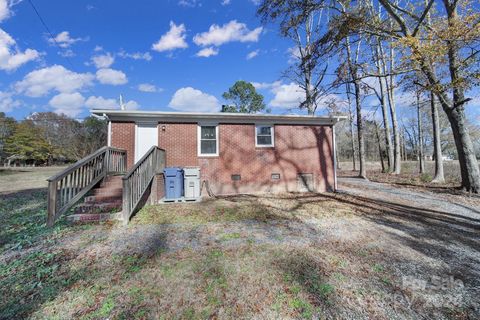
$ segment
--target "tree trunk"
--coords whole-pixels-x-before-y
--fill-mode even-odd
[[[394,154],[393,150],[391,137],[390,126],[388,118],[388,113],[386,97],[386,90],[384,81],[387,81],[381,77],[378,77],[379,84],[380,90],[380,101],[382,109],[382,113],[384,126],[385,136],[385,141],[388,164],[388,169],[389,173],[392,170],[394,162]],[[377,39],[376,50],[375,50],[377,62],[377,70],[379,74],[385,74],[385,57],[383,51],[382,45],[379,39]]]
[[[435,173],[432,183],[445,183],[444,174],[443,161],[441,144],[440,135],[440,130],[438,109],[435,100],[435,96],[431,91],[430,95],[430,99],[432,119],[433,139],[434,150],[435,166]]]
[[[365,149],[364,138],[363,123],[361,106],[360,91],[360,85],[358,80],[355,75],[354,83],[355,95],[356,108],[357,124],[358,139],[359,161],[360,168],[359,173],[359,177],[366,179],[366,168]]]
[[[390,126],[388,118],[388,114],[387,105],[385,97],[384,84],[382,78],[377,78],[379,79],[380,89],[381,102],[383,121],[384,125],[385,137],[385,142],[387,154],[388,168],[388,173],[392,170],[394,163],[394,154],[392,146],[391,134],[390,130]]]
[[[397,118],[395,100],[395,95],[394,91],[395,85],[395,78],[393,74],[394,68],[394,50],[392,44],[390,44],[390,70],[391,74],[390,77],[390,81],[386,81],[387,83],[387,90],[390,109],[392,121],[392,127],[394,139],[394,163],[393,174],[401,174],[401,152],[400,135]]]
[[[348,63],[351,81],[353,82],[354,88],[354,92],[356,108],[357,131],[358,141],[359,163],[360,166],[359,171],[359,177],[366,179],[366,165],[365,150],[364,137],[363,124],[361,102],[361,96],[360,81],[357,74],[357,66],[352,63],[352,58],[349,37],[346,37],[346,47]]]
[[[347,89],[347,97],[349,109],[349,121],[351,137],[351,143],[353,162],[353,171],[356,171],[357,154],[355,138],[355,132],[354,127],[353,114],[351,100],[351,92],[350,83],[346,83]]]
[[[383,153],[382,151],[380,138],[379,133],[378,124],[374,121],[376,137],[377,141],[379,154],[382,171],[383,172],[385,172],[385,166],[383,157]]]
[[[470,138],[466,121],[464,106],[460,106],[456,108],[450,108],[446,110],[447,116],[451,125],[456,146],[461,171],[462,183],[462,187],[467,191],[476,193],[480,193],[480,171],[474,150],[473,144]]]
[[[417,111],[418,131],[418,147],[419,167],[419,173],[422,174],[425,172],[424,156],[423,143],[423,126],[421,112],[420,101],[420,97],[418,93],[417,96]]]

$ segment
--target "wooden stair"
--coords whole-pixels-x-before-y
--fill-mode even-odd
[[[108,176],[101,182],[99,186],[91,190],[88,195],[84,198],[84,202],[77,205],[73,214],[68,217],[69,220],[73,222],[87,222],[113,220],[121,218],[120,214],[122,210],[122,175],[114,175],[112,176]]]

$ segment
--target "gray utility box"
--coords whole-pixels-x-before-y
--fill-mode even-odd
[[[185,168],[184,169],[184,197],[188,199],[189,198],[199,198],[200,196],[200,168],[198,167],[187,167]]]

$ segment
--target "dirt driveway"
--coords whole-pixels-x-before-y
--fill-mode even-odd
[[[468,221],[475,225],[480,226],[480,197],[467,197],[449,194],[435,193],[431,191],[408,188],[404,188],[392,185],[368,181],[363,179],[342,177],[338,179],[339,187],[339,192],[343,192],[351,195],[365,197],[376,201],[386,203],[397,204],[406,208],[410,206],[413,211],[419,210],[449,216]]]

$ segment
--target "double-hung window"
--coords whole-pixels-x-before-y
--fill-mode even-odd
[[[218,125],[198,125],[198,156],[218,156]]]
[[[274,147],[274,127],[269,125],[260,125],[256,126],[256,147]]]

